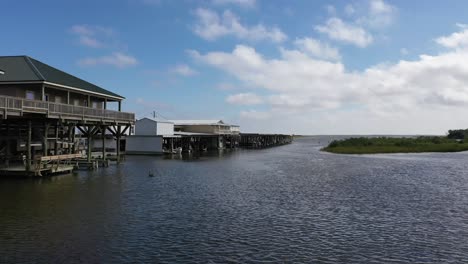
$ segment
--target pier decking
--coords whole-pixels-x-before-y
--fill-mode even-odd
[[[248,133],[241,133],[240,138],[240,147],[249,148],[263,148],[270,147],[287,144],[292,143],[293,139],[293,135],[275,134],[268,134]]]

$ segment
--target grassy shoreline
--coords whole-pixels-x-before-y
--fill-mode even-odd
[[[430,137],[404,138],[393,138],[385,137],[367,138],[363,137],[332,141],[328,146],[321,149],[323,151],[340,154],[367,154],[390,153],[412,153],[435,152],[453,152],[468,151],[468,142],[463,141],[459,141],[445,137],[436,137],[432,136]]]

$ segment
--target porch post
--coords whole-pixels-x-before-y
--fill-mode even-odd
[[[45,101],[45,87],[43,84],[41,87],[41,101]]]
[[[121,101],[118,101],[118,111],[121,112]]]

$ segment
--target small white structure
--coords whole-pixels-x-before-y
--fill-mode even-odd
[[[135,136],[150,136],[159,135],[163,136],[168,135],[174,135],[174,123],[170,121],[160,118],[150,118],[146,117],[136,121],[135,126]]]
[[[133,136],[128,136],[126,139],[126,154],[163,154],[163,148],[162,144],[163,140],[162,136],[139,136],[135,135]]]
[[[135,131],[134,135],[127,137],[126,148],[126,154],[159,154],[163,153],[163,137],[169,137],[174,135],[174,123],[170,121],[160,118],[152,118],[147,117],[140,119],[135,122]]]

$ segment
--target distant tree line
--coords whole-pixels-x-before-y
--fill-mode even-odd
[[[468,129],[457,129],[455,130],[449,130],[448,133],[447,138],[452,139],[468,139]]]

